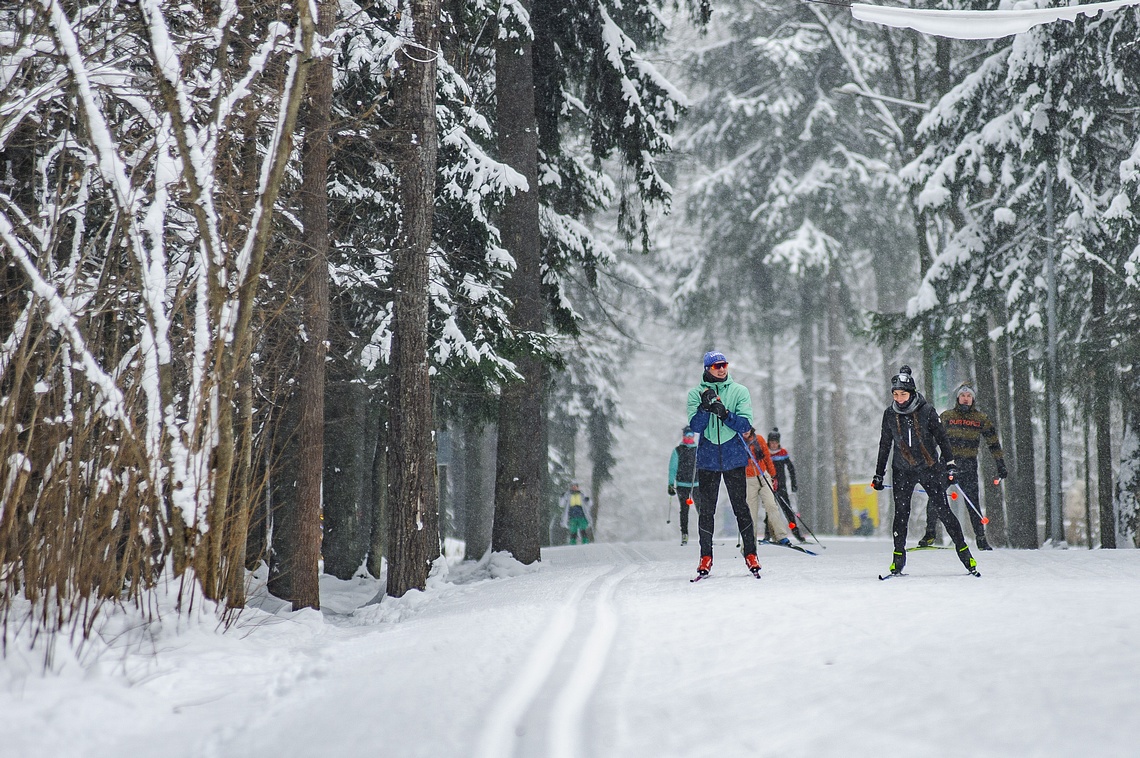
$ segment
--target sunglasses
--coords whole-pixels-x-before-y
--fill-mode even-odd
[[[711,364],[710,368],[717,369],[722,369],[727,368],[728,364],[727,362],[720,362]]]

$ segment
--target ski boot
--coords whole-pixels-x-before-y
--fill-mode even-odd
[[[687,545],[688,539],[688,535],[686,532],[682,532],[681,535],[681,546],[683,546]]]
[[[750,553],[745,556],[745,562],[748,568],[756,578],[760,578],[760,571],[761,567],[756,555],[755,553]]]
[[[790,547],[792,546],[790,539],[785,537],[774,543],[775,544]]]
[[[705,577],[709,575],[713,561],[712,556],[702,556],[700,559],[697,572],[698,577]]]
[[[992,551],[993,549],[985,538],[984,536],[977,539],[977,548],[981,551]]]
[[[967,545],[963,544],[958,550],[959,558],[969,573],[979,577],[980,575],[977,569],[977,565],[976,561],[972,556]]]
[[[890,574],[897,575],[901,575],[905,566],[906,558],[905,552],[893,551],[893,559],[889,569]]]
[[[927,534],[920,539],[918,543],[918,547],[925,548],[934,546],[935,540],[935,536]]]

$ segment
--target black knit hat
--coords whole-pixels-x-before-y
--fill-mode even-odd
[[[913,394],[917,391],[916,384],[912,375],[910,365],[904,365],[899,369],[899,373],[892,377],[891,382],[891,391],[903,390]]]
[[[779,429],[774,426],[768,434],[768,439],[770,440],[779,441],[781,437]]]

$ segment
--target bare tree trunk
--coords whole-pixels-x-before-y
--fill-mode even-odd
[[[319,570],[321,551],[321,503],[324,454],[324,402],[329,310],[328,253],[328,166],[330,154],[329,128],[333,82],[332,61],[327,55],[314,60],[308,82],[308,107],[303,111],[302,126],[305,136],[302,148],[301,216],[303,225],[302,256],[305,266],[302,294],[304,304],[303,339],[300,351],[299,380],[300,411],[299,430],[300,457],[298,467],[296,535],[292,565],[291,600],[293,609],[320,607]],[[317,32],[324,41],[333,32],[337,11],[337,0],[322,0],[318,7]]]
[[[493,508],[493,481],[489,481],[486,475],[490,461],[494,460],[491,448],[494,443],[494,437],[481,422],[468,422],[465,431],[465,444],[466,498],[464,506],[466,510],[465,536],[467,557],[478,561],[491,546]]]
[[[830,416],[838,522],[838,534],[851,536],[854,532],[850,493],[850,478],[848,468],[848,438],[844,383],[843,354],[843,333],[839,275],[833,263],[829,273],[828,292],[828,312],[829,368],[832,390],[830,402]]]
[[[990,401],[991,415],[996,423],[1009,410],[1000,406],[1000,396],[995,387],[993,357],[988,332],[988,322],[984,317],[976,321],[973,343],[977,389],[983,401]],[[981,489],[984,493],[985,512],[989,522],[986,531],[987,542],[995,546],[1008,546],[1008,541],[1003,494],[1001,488],[992,484],[996,476],[996,468],[991,455],[980,453]],[[1000,440],[1007,448],[1013,440],[1002,436]]]
[[[816,478],[814,454],[816,442],[814,416],[815,386],[814,369],[814,340],[812,315],[815,311],[813,288],[806,280],[801,280],[801,286],[799,322],[799,358],[803,384],[795,391],[795,419],[793,460],[799,459],[800,465],[797,469],[799,499],[797,503],[799,512],[811,514],[813,529],[821,529],[816,512],[814,495]]]
[[[1013,356],[1012,365],[1013,393],[1013,414],[1015,425],[1015,444],[1017,452],[1017,470],[1015,474],[1009,511],[1009,534],[1012,548],[1035,549],[1039,546],[1037,527],[1037,507],[1035,483],[1035,465],[1033,444],[1032,409],[1029,366],[1025,355]]]
[[[524,176],[528,184],[527,192],[517,192],[505,201],[500,223],[503,245],[517,264],[506,290],[513,304],[510,321],[518,331],[541,332],[544,327],[544,306],[541,288],[541,257],[537,171],[538,140],[535,107],[534,72],[531,40],[500,39],[496,51],[496,90],[499,158]],[[546,488],[548,454],[545,441],[545,373],[543,364],[533,355],[523,355],[515,362],[524,381],[505,386],[500,398],[496,476],[495,512],[492,535],[492,549],[511,553],[517,560],[528,564],[539,560],[542,505]],[[532,3],[527,0],[519,3],[529,13]]]
[[[403,74],[395,82],[393,98],[399,120],[395,148],[400,176],[401,230],[393,261],[393,318],[389,398],[390,403],[388,452],[389,522],[387,594],[399,598],[412,589],[424,589],[431,563],[439,556],[439,540],[435,453],[432,437],[433,409],[428,360],[429,254],[432,238],[438,142],[436,114],[436,53],[439,49],[441,21],[439,0],[411,0],[414,46],[406,45],[398,55]]]
[[[1115,512],[1113,490],[1111,433],[1111,395],[1114,382],[1110,377],[1115,373],[1115,369],[1105,365],[1105,361],[1098,361],[1094,371],[1093,394],[1093,416],[1095,427],[1097,465],[1097,499],[1099,515],[1101,548],[1116,549]],[[1093,269],[1091,300],[1091,309],[1097,333],[1104,334],[1103,323],[1106,316],[1106,287],[1103,270],[1099,267]]]

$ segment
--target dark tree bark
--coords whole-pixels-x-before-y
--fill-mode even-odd
[[[831,385],[830,416],[839,535],[850,535],[854,532],[850,493],[850,478],[848,468],[848,434],[844,384],[843,351],[844,347],[839,275],[833,264],[829,275],[828,290],[828,340],[830,381]]]
[[[1011,501],[1008,509],[1010,542],[1012,547],[1024,549],[1035,549],[1039,546],[1037,524],[1037,502],[1036,498],[1032,408],[1029,365],[1026,355],[1013,355],[1012,365],[1014,434],[1017,453],[1017,467],[1012,488]]]
[[[290,599],[294,608],[320,608],[319,581],[319,563],[321,555],[321,499],[324,453],[324,400],[329,310],[328,254],[328,167],[330,151],[329,134],[333,80],[332,61],[326,55],[313,62],[308,81],[308,100],[301,123],[305,136],[302,149],[301,219],[304,227],[302,253],[305,269],[302,293],[304,304],[304,339],[300,349],[299,388],[301,408],[298,434],[301,454],[298,463],[296,536]],[[318,9],[317,31],[323,40],[334,31],[337,10],[337,0],[321,0]]]
[[[1093,418],[1095,429],[1097,484],[1097,499],[1099,518],[1100,544],[1102,548],[1113,549],[1117,548],[1113,488],[1111,433],[1111,398],[1115,369],[1098,360],[1094,371],[1093,394]],[[1094,320],[1094,335],[1104,335],[1106,331],[1103,325],[1106,317],[1106,286],[1103,269],[1096,267],[1093,271],[1090,309]]]
[[[524,176],[529,190],[508,197],[499,222],[503,245],[514,259],[517,266],[505,290],[513,303],[510,319],[516,330],[540,333],[544,328],[537,172],[537,135],[532,44],[529,40],[499,40],[496,51],[496,93],[499,158]],[[523,380],[504,387],[500,400],[495,490],[495,512],[492,536],[492,549],[511,553],[518,560],[527,564],[540,560],[541,509],[546,488],[548,454],[544,442],[544,417],[545,371],[540,359],[525,353],[515,361]],[[526,0],[520,3],[529,13],[532,3]]]
[[[489,433],[484,425],[478,422],[468,422],[465,431],[464,462],[465,480],[465,537],[467,558],[479,560],[491,546],[494,495],[493,488],[493,477],[488,475],[491,461],[495,459],[493,452],[495,436]]]
[[[815,518],[816,512],[814,493],[816,481],[814,455],[816,441],[814,404],[815,398],[813,314],[816,308],[812,285],[804,279],[801,284],[799,323],[799,360],[804,383],[795,390],[795,411],[794,448],[791,452],[793,461],[798,461],[797,471],[798,506],[800,513],[811,514],[813,528],[820,528],[820,522]]]
[[[975,332],[973,341],[977,389],[983,404],[989,408],[991,418],[1000,431],[1000,417],[1009,413],[1008,409],[1001,407],[1000,396],[995,387],[994,366],[987,319],[982,318],[975,320]],[[997,471],[991,455],[984,451],[980,451],[981,467],[981,489],[984,493],[985,514],[990,521],[985,529],[987,540],[992,546],[1008,547],[1008,540],[1003,493],[1000,486],[994,487],[993,482]],[[999,434],[1000,441],[1007,449],[1013,441]]]
[[[388,424],[383,403],[374,400],[372,405],[369,428],[375,439],[375,443],[371,474],[371,495],[369,502],[372,509],[371,530],[367,567],[371,577],[380,578],[383,572],[383,561],[387,553],[388,525],[388,473],[387,466],[388,444]]]
[[[350,579],[362,564],[368,552],[372,515],[371,503],[365,498],[365,481],[370,479],[374,455],[375,439],[367,425],[367,403],[364,384],[344,379],[330,382],[326,388],[324,486],[323,490],[324,512],[324,538],[322,546],[325,573],[340,579]]]
[[[389,526],[387,594],[399,598],[412,589],[425,589],[430,564],[440,555],[434,443],[432,439],[433,412],[428,359],[429,251],[432,239],[438,140],[436,114],[436,76],[441,24],[439,0],[411,0],[413,46],[405,46],[397,55],[403,74],[397,77],[393,91],[393,101],[398,120],[394,147],[400,178],[401,228],[394,255],[392,278],[394,300],[389,395],[390,404],[388,452]]]

